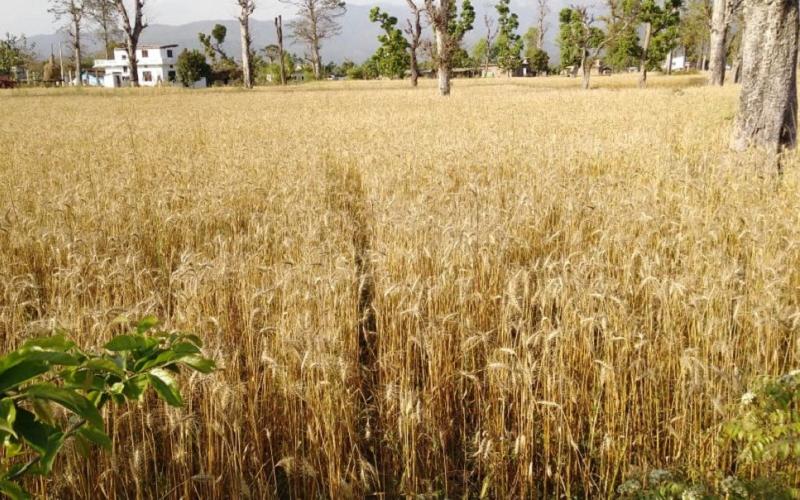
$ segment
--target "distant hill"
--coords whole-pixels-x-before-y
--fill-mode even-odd
[[[377,37],[380,33],[379,27],[368,20],[370,6],[350,5],[345,15],[341,17],[342,33],[334,38],[324,42],[322,52],[325,60],[339,62],[349,59],[359,64],[372,55],[378,46]],[[234,19],[201,21],[177,26],[153,24],[143,32],[142,43],[164,44],[175,43],[188,48],[201,48],[197,35],[201,32],[209,33],[215,24],[224,24],[228,29],[228,39],[224,48],[232,55],[238,55],[239,50],[238,23]],[[554,42],[557,31],[557,14],[559,9],[568,4],[570,0],[553,0],[550,5],[549,26],[545,47],[554,63],[558,61],[558,51]],[[273,21],[254,20],[252,24],[254,46],[259,49],[276,42]],[[58,44],[66,41],[66,33],[33,36],[28,39],[35,43],[38,56],[43,59],[50,55],[51,46],[58,52]],[[495,9],[476,2],[476,16],[475,27],[465,38],[465,46],[470,47],[486,33],[483,20],[485,12],[496,18]],[[535,23],[535,8],[531,6],[524,9],[511,5],[520,18],[521,33]],[[402,24],[408,15],[408,9],[401,5],[386,2],[378,6],[400,19]],[[84,51],[95,52],[102,48],[94,37],[86,36]],[[302,56],[305,48],[286,39],[287,50]],[[264,12],[260,12],[261,17],[267,17]],[[69,50],[65,43],[65,55]]]

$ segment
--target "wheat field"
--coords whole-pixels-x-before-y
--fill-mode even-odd
[[[167,327],[199,333],[222,368],[216,374],[185,379],[186,409],[174,410],[153,399],[111,415],[114,453],[98,452],[88,461],[71,450],[61,461],[63,473],[29,486],[51,498],[338,498],[418,496],[425,498],[611,498],[623,478],[648,467],[678,468],[690,475],[713,477],[730,469],[734,454],[719,438],[719,427],[755,375],[783,373],[800,365],[800,162],[790,154],[782,178],[766,173],[758,158],[726,151],[739,89],[702,87],[702,76],[653,77],[648,90],[635,89],[636,75],[594,79],[592,92],[578,91],[579,81],[565,78],[455,82],[451,98],[438,98],[432,81],[413,91],[401,82],[329,82],[281,89],[184,91],[170,90],[91,91],[21,90],[0,92],[0,335],[4,351],[46,328],[65,327],[84,346],[99,346],[114,332],[114,318],[157,315]]]

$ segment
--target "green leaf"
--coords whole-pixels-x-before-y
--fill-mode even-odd
[[[139,321],[137,325],[137,331],[139,334],[143,334],[150,330],[159,324],[159,322],[157,318],[153,316],[147,316]]]
[[[216,368],[215,362],[213,360],[199,356],[189,356],[179,360],[183,363],[195,370],[201,373],[206,374],[213,372]]]
[[[50,366],[47,362],[41,361],[24,361],[0,373],[0,392],[4,392],[38,376],[48,371]]]
[[[92,370],[110,373],[124,378],[125,373],[113,360],[106,358],[92,358],[85,362],[83,366]]]
[[[148,377],[141,375],[128,380],[124,385],[123,393],[129,400],[140,400],[149,383]]]
[[[0,430],[17,438],[19,437],[13,427],[14,422],[16,419],[16,408],[13,401],[11,399],[7,398],[0,401]]]
[[[14,424],[14,428],[17,434],[35,450],[42,454],[46,453],[48,440],[50,435],[57,431],[53,428],[36,420],[34,414],[22,408],[17,408],[17,415]]]
[[[31,498],[29,494],[16,483],[11,481],[4,480],[0,480],[0,493],[13,500],[27,500]]]
[[[38,338],[29,340],[23,344],[23,348],[38,348],[42,350],[55,350],[65,352],[75,347],[75,343],[66,339],[64,335],[57,335],[55,336]]]
[[[145,371],[155,367],[163,366],[179,357],[179,355],[172,351],[163,351],[157,355],[154,359],[145,358],[138,361],[134,367],[134,371],[138,372]]]
[[[172,351],[179,355],[196,354],[200,354],[200,348],[195,344],[191,342],[181,342],[174,344],[171,348]]]
[[[170,405],[176,407],[182,406],[183,402],[175,380],[169,372],[161,368],[157,368],[148,373],[148,378],[153,387],[161,398]]]
[[[112,447],[112,441],[106,433],[99,429],[87,426],[83,426],[78,430],[78,434],[95,444],[100,446],[105,449],[110,450]]]
[[[66,408],[87,421],[92,425],[99,428],[103,428],[103,420],[97,408],[86,398],[73,390],[57,387],[51,384],[38,384],[28,387],[26,393],[32,397],[52,401]]]
[[[65,441],[65,435],[61,432],[55,432],[49,436],[47,446],[44,454],[40,458],[35,471],[42,475],[48,475],[52,470],[53,464]]]
[[[120,335],[115,337],[109,342],[105,346],[106,349],[113,352],[128,351],[133,351],[147,349],[158,344],[158,340],[148,338],[142,335]]]
[[[203,343],[202,339],[198,336],[194,334],[181,334],[179,338],[183,340],[187,341],[195,345],[196,347],[201,348],[203,347]]]

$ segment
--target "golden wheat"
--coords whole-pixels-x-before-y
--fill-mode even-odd
[[[437,98],[431,81],[414,91],[399,82],[333,83],[251,91],[17,91],[0,93],[0,332],[5,350],[42,328],[65,327],[84,345],[97,345],[112,334],[114,317],[156,314],[170,327],[200,333],[224,369],[214,376],[188,379],[187,410],[172,412],[154,400],[113,414],[110,426],[116,450],[86,460],[71,452],[54,479],[31,486],[54,497],[99,498],[349,498],[371,493],[505,498],[608,497],[626,474],[639,467],[682,467],[695,476],[728,470],[733,455],[717,437],[720,425],[752,375],[782,373],[800,362],[800,165],[792,155],[780,180],[761,172],[757,158],[732,156],[726,150],[737,90],[697,87],[703,77],[654,77],[648,90],[634,89],[635,77],[595,78],[596,90],[581,92],[572,78],[455,82],[452,98]]]

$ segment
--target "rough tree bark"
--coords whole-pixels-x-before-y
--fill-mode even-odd
[[[412,12],[413,21],[408,18],[406,32],[410,37],[409,49],[410,61],[411,84],[413,88],[418,86],[419,72],[418,56],[417,53],[421,42],[422,28],[421,15],[423,10],[412,0],[406,0]]]
[[[447,26],[435,25],[435,34],[437,50],[437,63],[438,86],[440,95],[445,96],[450,96],[450,66],[448,44]]]
[[[645,88],[647,85],[647,65],[649,53],[649,48],[652,32],[652,27],[651,23],[647,23],[645,29],[645,34],[642,49],[642,53],[640,63],[640,78],[638,84],[640,88]]]
[[[253,69],[251,43],[250,27],[249,20],[255,9],[255,4],[254,0],[237,0],[240,10],[240,15],[238,19],[240,26],[242,61],[243,83],[244,87],[248,89],[253,88]]]
[[[484,22],[487,32],[486,39],[487,45],[486,56],[485,54],[484,76],[488,76],[488,70],[490,62],[491,56],[491,48],[493,44],[494,39],[498,32],[494,28],[494,21],[488,14],[484,14]]]
[[[742,76],[743,80],[738,113],[735,124],[731,145],[733,149],[740,151],[752,146],[759,147],[776,154],[787,148],[795,148],[797,140],[797,88],[798,34],[800,27],[798,0],[749,0],[746,4],[745,19],[747,20],[742,41]]]
[[[279,62],[281,85],[286,85],[287,83],[285,64],[284,57],[283,36],[283,32],[282,15],[275,18],[276,33],[279,51]]]
[[[726,43],[729,25],[727,20],[728,0],[714,0],[710,36],[710,62],[709,67],[710,73],[709,80],[709,84],[720,86],[724,85],[726,66]]]
[[[129,61],[131,86],[139,87],[138,62],[136,54],[141,33],[148,26],[143,21],[143,11],[145,0],[134,0],[133,7],[133,24],[131,24],[131,18],[123,0],[113,0],[122,19],[123,30],[125,34],[127,45],[126,49]]]
[[[434,31],[436,54],[436,60],[438,79],[438,87],[441,96],[450,96],[450,70],[452,47],[452,41],[450,40],[449,27],[451,12],[452,0],[439,0],[438,4],[434,4],[434,0],[425,0],[426,10]]]
[[[582,89],[587,91],[590,87],[590,80],[591,72],[589,52],[588,48],[584,48],[582,54],[581,62],[582,78]]]
[[[672,75],[672,68],[673,64],[674,50],[670,50],[668,53],[667,66],[667,75]]]

